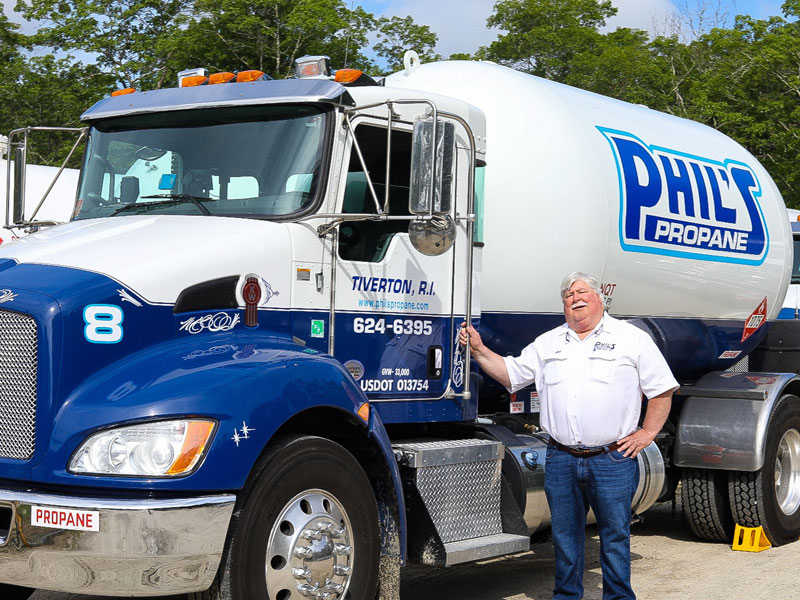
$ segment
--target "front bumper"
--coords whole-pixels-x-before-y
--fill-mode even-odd
[[[153,596],[179,594],[205,590],[211,585],[219,566],[235,500],[233,494],[166,500],[118,500],[85,498],[28,493],[0,489],[0,583],[67,592],[111,596]]]

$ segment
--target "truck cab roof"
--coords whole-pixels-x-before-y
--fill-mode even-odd
[[[355,103],[345,87],[332,81],[319,79],[292,79],[246,82],[231,84],[210,85],[152,90],[104,98],[82,114],[81,120],[90,123],[105,118],[136,114],[220,107],[283,103],[329,103],[349,106]]]

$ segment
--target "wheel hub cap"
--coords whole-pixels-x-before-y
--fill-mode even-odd
[[[267,587],[271,597],[280,600],[303,597],[324,600],[333,600],[344,597],[348,589],[352,573],[353,556],[351,527],[349,518],[338,500],[330,494],[321,490],[306,490],[290,500],[280,512],[270,533],[265,566]]]
[[[794,514],[800,506],[800,434],[797,430],[789,429],[783,436],[779,444],[775,462],[775,472],[774,477],[776,498],[781,511],[788,516]]]

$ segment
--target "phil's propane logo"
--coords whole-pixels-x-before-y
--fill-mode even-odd
[[[751,168],[742,162],[730,160],[714,160],[647,144],[629,133],[597,127],[610,143],[616,162],[619,180],[620,200],[619,236],[623,250],[741,264],[760,264],[766,257],[768,234],[758,201],[762,192],[760,184]]]

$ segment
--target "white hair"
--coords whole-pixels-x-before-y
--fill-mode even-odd
[[[601,288],[596,278],[580,271],[575,271],[565,276],[561,283],[560,293],[562,301],[564,299],[567,292],[575,282],[580,281],[585,283],[602,299],[603,297]]]

